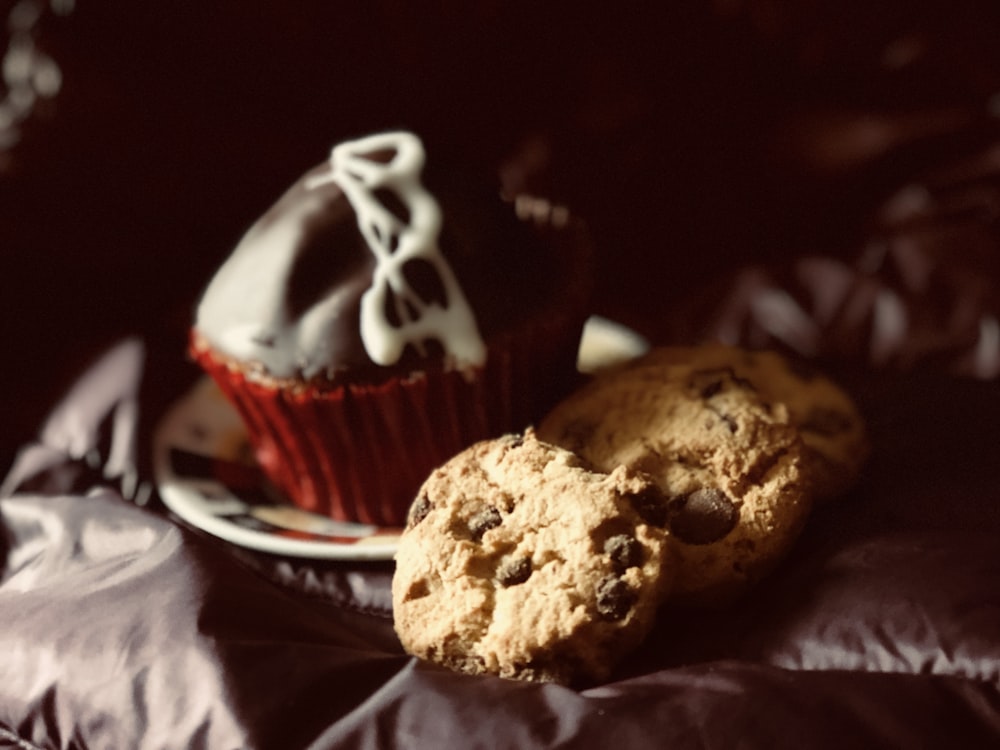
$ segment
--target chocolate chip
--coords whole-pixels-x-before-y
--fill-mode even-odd
[[[433,506],[426,494],[421,494],[411,507],[408,520],[408,528],[413,528],[426,518]]]
[[[738,376],[731,367],[695,371],[691,376],[690,385],[702,399],[707,401],[725,389],[726,385],[730,383],[747,390],[756,391],[755,386],[745,378]]]
[[[668,508],[670,530],[679,539],[688,544],[696,545],[712,543],[726,536],[736,525],[738,518],[738,512],[733,502],[721,490],[714,488],[703,488],[670,501]]]
[[[618,621],[625,618],[637,600],[637,595],[633,592],[625,581],[616,577],[609,577],[604,579],[598,584],[596,594],[596,607],[601,618],[610,621]]]
[[[711,398],[721,391],[723,386],[723,381],[720,379],[709,383],[709,384],[702,386],[699,392],[699,396],[703,399],[706,400]]]
[[[827,436],[832,436],[849,430],[852,425],[850,418],[841,412],[831,408],[814,407],[806,416],[800,426],[802,430],[818,433]]]
[[[527,557],[520,557],[522,558],[509,559],[504,562],[497,571],[497,578],[502,585],[507,587],[519,584],[528,580],[532,573],[532,566],[531,559]]]
[[[662,492],[654,485],[649,485],[641,491],[627,496],[630,502],[642,520],[646,523],[656,527],[662,528],[666,525],[668,516],[667,501]]]
[[[642,547],[638,540],[626,534],[620,534],[607,538],[604,545],[604,552],[610,556],[614,568],[618,573],[622,573],[630,567],[638,566],[642,563],[643,553]]]
[[[737,432],[739,425],[735,418],[720,410],[715,408],[709,407],[709,410],[713,413],[726,425],[730,432],[734,434]]]
[[[472,537],[475,541],[480,541],[487,531],[500,525],[502,520],[500,513],[496,508],[490,506],[473,516],[469,521],[469,530]]]
[[[420,579],[413,582],[406,591],[404,597],[404,601],[414,601],[425,597],[430,594],[430,588],[427,581],[424,579]]]

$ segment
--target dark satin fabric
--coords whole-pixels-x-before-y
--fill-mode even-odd
[[[38,443],[26,445],[7,479],[0,509],[5,554],[0,587],[0,736],[14,747],[414,747],[650,746],[699,747],[987,746],[1000,740],[1000,488],[996,480],[996,446],[1000,444],[1000,390],[996,384],[933,374],[844,373],[871,421],[875,451],[863,481],[850,495],[817,511],[790,558],[747,600],[717,612],[663,611],[651,637],[604,685],[581,690],[462,676],[405,657],[392,631],[388,597],[392,563],[310,563],[242,550],[183,526],[163,510],[142,467],[149,437],[136,427],[157,416],[145,411],[157,395],[142,373],[154,357],[134,338],[109,349],[56,408]],[[178,381],[195,373],[177,364]]]

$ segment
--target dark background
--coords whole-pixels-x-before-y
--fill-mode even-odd
[[[967,154],[985,154],[996,140],[1000,92],[1000,12],[996,3],[709,0],[653,10],[622,10],[608,3],[440,2],[167,3],[79,0],[68,14],[37,0],[41,15],[31,30],[32,41],[63,70],[62,88],[18,124],[19,141],[0,153],[0,280],[3,304],[0,449],[3,462],[31,435],[54,400],[92,355],[118,336],[137,332],[183,359],[185,334],[198,293],[249,223],[294,179],[340,139],[382,127],[412,127],[461,160],[503,173],[508,183],[565,201],[590,222],[600,251],[596,309],[662,339],[679,302],[698,295],[704,284],[750,262],[777,263],[805,252],[852,258],[863,250],[880,202],[908,180]],[[996,268],[997,218],[984,216],[979,262]],[[26,4],[0,2],[3,18]]]

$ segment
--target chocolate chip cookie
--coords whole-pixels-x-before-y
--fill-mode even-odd
[[[655,483],[630,468],[619,467],[609,473],[591,471],[574,453],[540,442],[530,430],[523,436],[509,436],[473,445],[435,471],[423,485],[413,505],[397,554],[392,587],[395,630],[407,652],[462,672],[528,680],[580,684],[604,680],[618,661],[644,638],[669,587],[673,568],[662,522],[666,515],[665,499]]]
[[[657,349],[648,356],[647,363],[677,368],[679,373],[695,370],[706,373],[727,372],[757,392],[766,403],[781,403],[787,408],[790,421],[799,430],[806,448],[806,470],[818,501],[827,500],[842,494],[855,482],[869,453],[869,443],[864,419],[851,397],[832,380],[804,362],[790,359],[776,352],[767,350],[753,351],[720,345],[707,345],[699,348],[666,347]]]
[[[539,438],[577,453],[598,470],[611,472],[621,465],[652,477],[668,500],[661,517],[653,520],[668,529],[678,565],[670,601],[682,605],[722,604],[742,592],[768,572],[784,556],[800,532],[811,508],[805,445],[786,405],[765,399],[752,383],[730,367],[703,366],[696,360],[681,362],[655,352],[601,374],[556,407],[538,426]]]

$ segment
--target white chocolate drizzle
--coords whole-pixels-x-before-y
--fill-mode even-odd
[[[406,346],[411,345],[420,353],[424,353],[424,342],[430,339],[440,342],[450,365],[459,368],[482,365],[486,358],[486,347],[479,333],[473,312],[453,271],[439,248],[438,240],[442,222],[442,212],[436,200],[423,186],[420,179],[426,153],[419,138],[407,132],[386,132],[339,144],[331,150],[330,173],[316,177],[306,184],[310,189],[334,181],[342,190],[355,212],[359,229],[376,260],[371,287],[361,296],[360,337],[370,360],[385,367],[398,362]],[[444,290],[445,304],[423,299],[409,284],[403,271],[405,263],[419,257],[436,271]],[[407,217],[398,216],[377,198],[377,191],[391,191],[406,209]],[[373,154],[390,153],[387,163],[374,159]],[[391,305],[397,321],[390,321],[386,313],[387,305]]]

